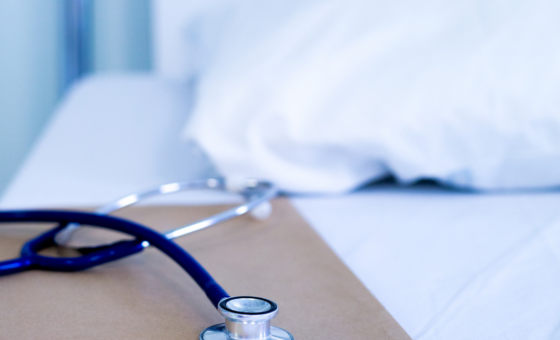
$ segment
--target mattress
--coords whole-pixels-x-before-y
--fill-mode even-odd
[[[414,339],[551,339],[560,338],[560,232],[560,194],[553,191],[487,194],[453,191],[432,185],[421,185],[405,188],[384,184],[370,186],[351,194],[339,196],[300,196],[291,198],[292,203],[326,242]],[[192,103],[191,90],[187,84],[160,79],[150,75],[122,75],[91,78],[78,85],[62,104],[26,162],[1,199],[0,207],[7,208],[101,205],[121,196],[167,182],[213,176],[217,175],[211,164],[196,147],[180,140],[179,135]],[[225,194],[199,192],[169,197],[151,204],[203,204],[236,202],[238,198]]]

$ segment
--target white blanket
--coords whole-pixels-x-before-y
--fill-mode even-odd
[[[560,53],[558,38],[560,30],[560,2],[540,0],[511,2],[480,0],[443,1],[297,0],[227,1],[201,14],[193,15],[188,36],[192,44],[189,54],[200,80],[194,116],[185,134],[203,147],[221,172],[227,175],[255,176],[273,180],[289,192],[340,192],[354,188],[365,182],[391,174],[405,184],[421,178],[432,178],[454,186],[481,189],[505,189],[556,186],[560,184]]]

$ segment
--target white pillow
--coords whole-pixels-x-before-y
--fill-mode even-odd
[[[546,187],[560,185],[560,19],[560,2],[539,0],[510,2],[486,0],[460,1],[297,0],[231,1],[200,16],[192,26],[193,54],[204,60],[198,71],[199,85],[193,116],[184,133],[196,141],[206,150],[223,175],[254,176],[275,181],[285,190],[292,192],[340,192],[350,190],[368,181],[391,174],[404,184],[423,178],[432,178],[453,186],[481,189],[501,189]]]

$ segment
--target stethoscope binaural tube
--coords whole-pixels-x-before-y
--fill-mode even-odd
[[[216,309],[222,299],[230,297],[225,291],[191,255],[172,241],[155,231],[136,223],[118,218],[82,212],[30,210],[26,211],[8,211],[0,212],[0,223],[25,222],[36,222],[41,223],[48,222],[59,223],[64,226],[54,229],[29,242],[22,248],[21,257],[17,259],[0,262],[0,275],[6,275],[32,269],[37,269],[55,271],[76,271],[83,270],[137,253],[143,250],[147,242],[166,254],[179,264],[193,279],[206,294]],[[79,257],[57,258],[39,255],[38,251],[55,245],[54,236],[69,223],[76,223],[104,228],[122,232],[135,237],[137,240],[121,241],[106,247],[100,247],[92,252]]]

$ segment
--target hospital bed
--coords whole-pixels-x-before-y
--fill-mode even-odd
[[[560,339],[560,296],[557,292],[560,282],[560,195],[553,191],[483,194],[452,190],[430,184],[402,187],[389,183],[373,184],[348,195],[290,197],[291,202],[325,241],[401,325],[413,339]],[[0,201],[1,208],[99,206],[125,194],[168,182],[216,176],[216,171],[199,149],[179,139],[180,128],[185,121],[193,99],[192,86],[179,81],[185,65],[175,57],[180,45],[173,42],[176,19],[168,16],[165,24],[157,18],[170,13],[170,1],[156,7],[156,33],[166,38],[157,40],[157,74],[131,74],[95,76],[78,83],[62,102],[36,146]],[[156,204],[205,204],[232,203],[236,198],[224,194],[196,193],[175,197],[171,196]]]

